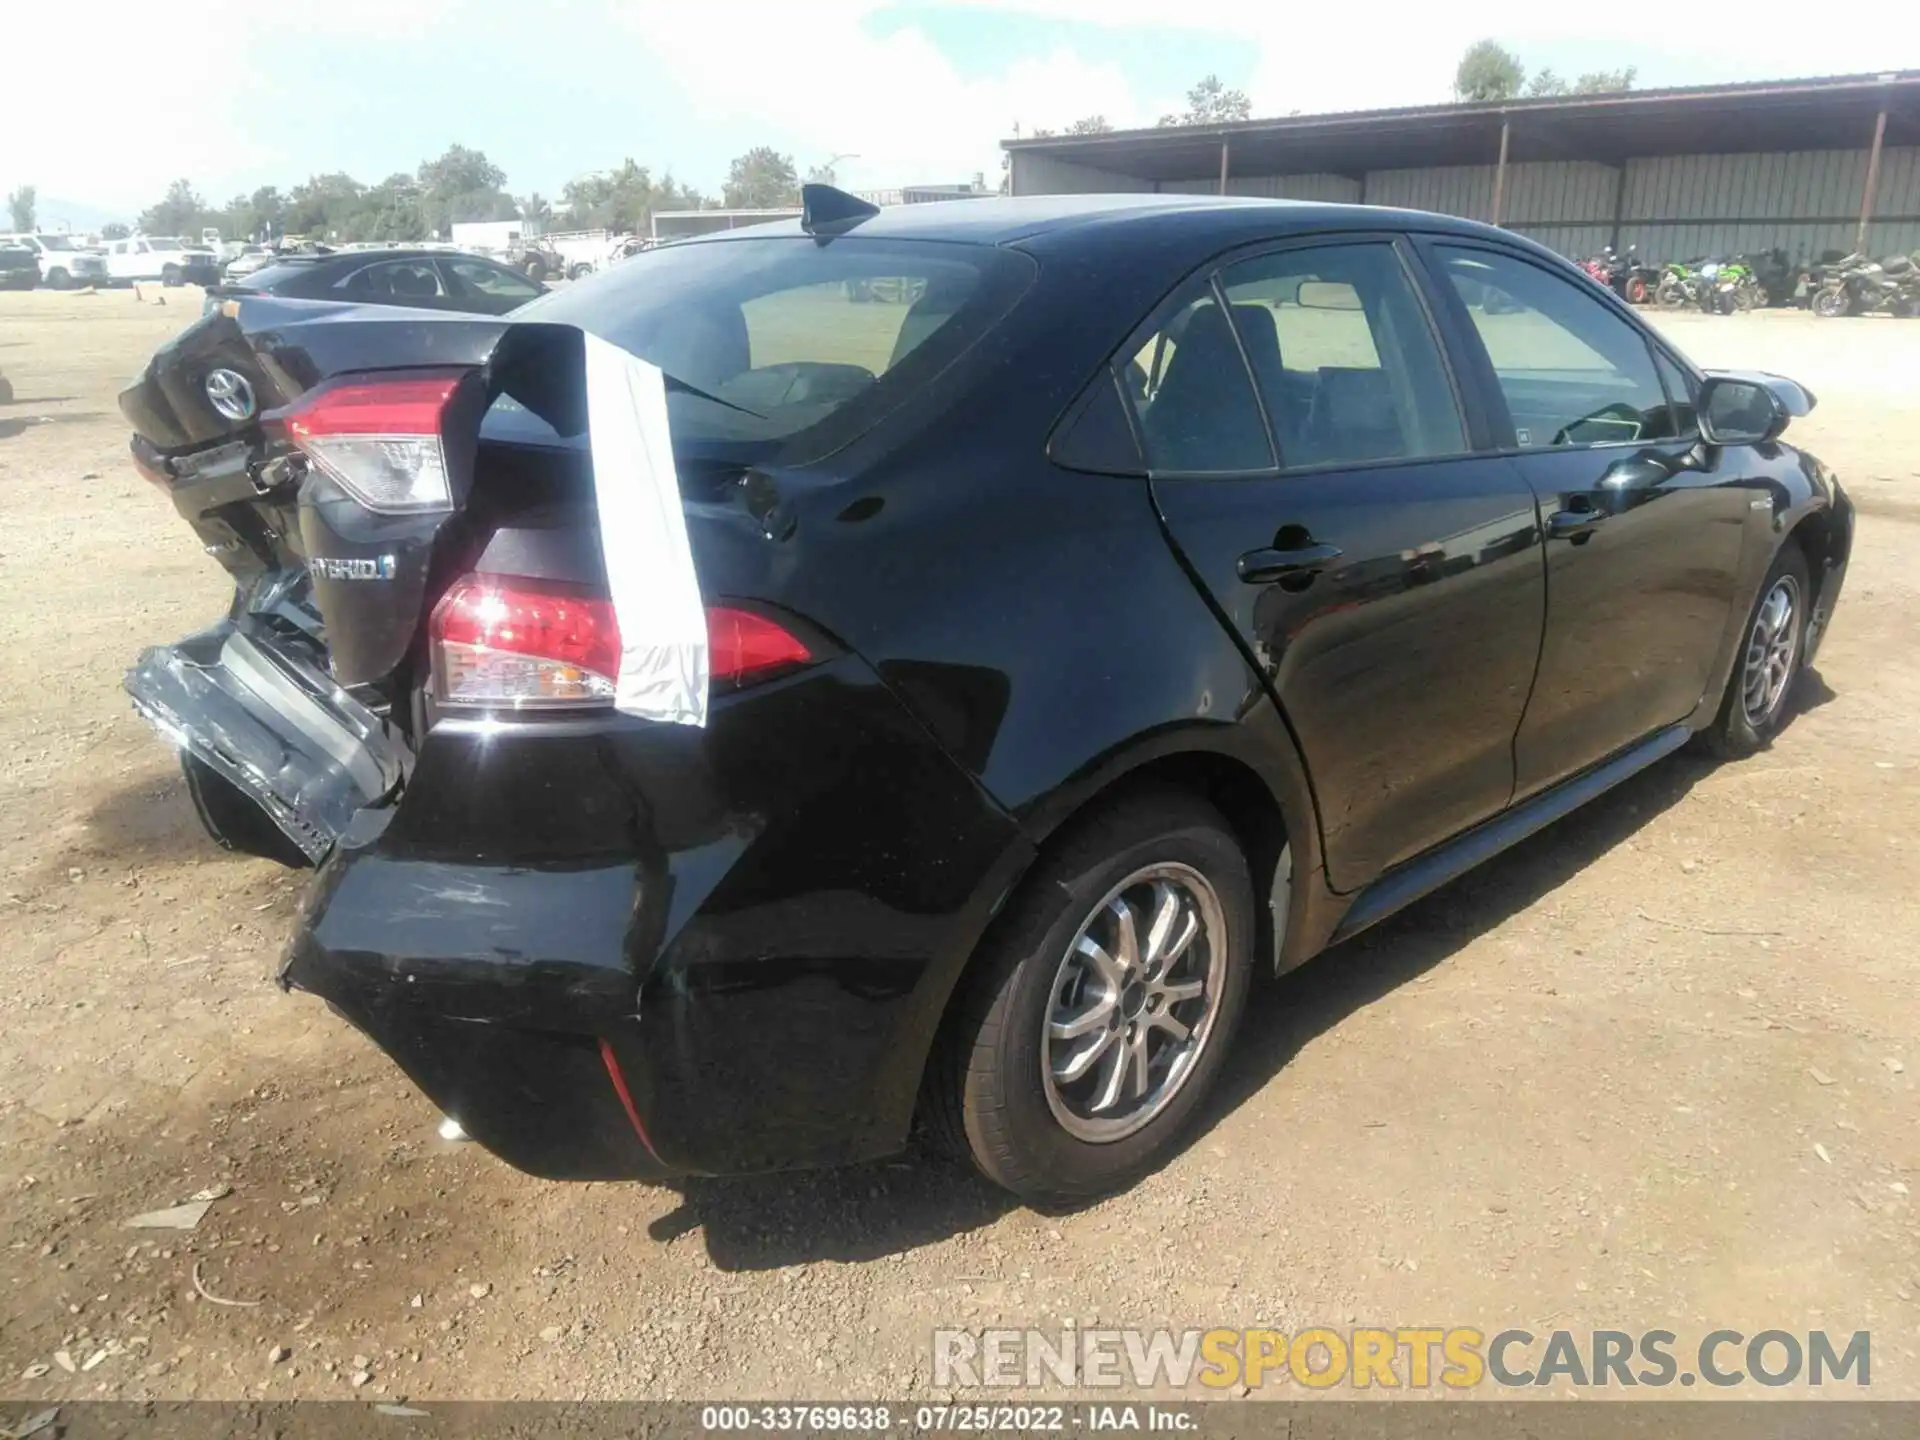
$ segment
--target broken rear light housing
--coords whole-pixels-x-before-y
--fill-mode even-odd
[[[435,607],[429,625],[432,694],[441,706],[493,709],[612,706],[616,691],[622,647],[618,623],[610,597],[589,587],[517,576],[470,574],[456,581]],[[810,663],[817,657],[808,643],[771,617],[736,605],[707,606],[711,684],[733,688],[774,677]]]
[[[290,440],[320,469],[367,509],[380,514],[404,514],[451,509],[452,494],[443,436],[443,419],[463,378],[460,374],[416,375],[364,377],[322,387],[304,398],[283,417]]]

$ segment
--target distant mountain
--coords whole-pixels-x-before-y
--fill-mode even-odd
[[[38,225],[48,231],[95,232],[108,223],[116,222],[132,225],[137,214],[109,209],[87,203],[44,194],[37,197],[35,209]],[[5,211],[0,208],[0,218],[4,218]]]

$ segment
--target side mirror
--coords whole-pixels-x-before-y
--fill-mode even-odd
[[[1795,414],[1806,414],[1812,409],[1812,396],[1791,381],[1772,382],[1770,377],[1720,375],[1708,377],[1703,383],[1696,406],[1703,439],[1719,445],[1768,443],[1778,438]]]

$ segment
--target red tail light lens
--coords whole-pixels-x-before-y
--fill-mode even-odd
[[[442,705],[529,708],[612,704],[621,657],[621,639],[611,599],[581,587],[520,577],[470,574],[454,584],[435,608],[429,626],[434,695]],[[809,663],[816,657],[805,643],[775,621],[755,612],[715,605],[707,610],[712,682],[729,685],[747,684]]]
[[[578,588],[522,578],[473,575],[457,581],[436,606],[430,624],[434,693],[441,703],[513,708],[612,703],[622,647],[611,599]]]
[[[756,613],[727,607],[709,607],[707,611],[711,680],[737,684],[809,663],[813,657],[807,645],[774,621]]]
[[[295,445],[366,508],[382,514],[400,514],[451,508],[451,490],[441,435],[443,415],[462,379],[459,375],[366,379],[327,387],[314,393],[286,417],[287,430]]]

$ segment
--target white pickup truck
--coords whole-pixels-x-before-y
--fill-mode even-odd
[[[116,284],[140,281],[159,281],[170,286],[188,283],[210,285],[217,283],[221,264],[211,249],[181,237],[143,236],[112,241],[108,246],[106,260],[109,280]]]
[[[37,262],[40,284],[56,290],[106,283],[108,276],[104,257],[79,245],[70,235],[21,233],[0,237],[0,241],[22,246],[33,251]]]

